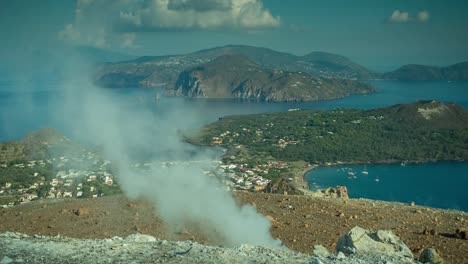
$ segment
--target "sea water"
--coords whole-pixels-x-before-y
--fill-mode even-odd
[[[323,109],[346,108],[366,109],[384,107],[402,103],[410,103],[419,100],[437,100],[445,102],[454,102],[468,108],[468,81],[452,82],[443,81],[427,82],[373,81],[369,83],[379,88],[376,93],[365,95],[355,95],[339,99],[310,102],[294,103],[283,103],[259,102],[252,100],[222,100],[194,99],[167,97],[156,97],[156,90],[132,88],[106,89],[106,92],[127,99],[120,101],[125,101],[133,107],[145,107],[163,116],[165,112],[177,110],[190,113],[195,117],[186,124],[186,128],[196,128],[215,121],[219,118],[228,115],[249,114],[286,111],[290,109]],[[0,74],[0,141],[19,140],[31,131],[50,126],[54,127],[65,133],[67,128],[62,121],[66,119],[61,110],[63,106],[64,93],[60,83],[55,82],[47,83],[18,82]]]
[[[394,201],[406,203],[414,202],[419,205],[441,208],[448,208],[460,210],[468,212],[468,193],[466,189],[468,185],[468,162],[442,162],[438,163],[410,164],[377,164],[328,166],[319,167],[307,173],[305,177],[308,182],[311,189],[324,188],[338,186],[347,186],[350,198],[365,198],[389,201]]]

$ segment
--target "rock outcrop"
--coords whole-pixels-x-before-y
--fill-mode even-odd
[[[342,252],[346,255],[357,254],[357,255],[368,254],[378,254],[402,257],[413,258],[413,255],[410,249],[391,231],[385,230],[381,230],[374,232],[365,229],[358,226],[356,226],[345,235],[339,239],[336,248],[337,252]]]
[[[270,193],[289,194],[289,195],[298,194],[300,195],[303,194],[300,190],[298,190],[288,182],[286,180],[282,179],[276,179],[278,180],[273,180],[269,182],[264,190],[265,193]]]
[[[346,186],[335,186],[337,187],[332,187],[324,189],[320,189],[314,192],[313,195],[313,196],[317,197],[330,198],[336,198],[349,199],[348,191]]]
[[[426,248],[421,254],[419,258],[419,261],[423,263],[432,264],[443,264],[444,262],[443,260],[435,249],[431,248]]]
[[[458,228],[455,233],[455,236],[462,239],[468,240],[468,235],[467,237],[468,229],[468,228]]]

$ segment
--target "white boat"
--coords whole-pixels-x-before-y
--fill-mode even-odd
[[[355,176],[355,173],[353,172],[348,172],[348,175],[351,176]]]
[[[405,161],[404,163],[403,161],[400,165],[403,167],[407,166],[406,165]]]
[[[379,182],[381,180],[377,178],[377,179],[374,180],[377,182]]]
[[[361,173],[364,175],[368,175],[369,174],[368,171],[362,171]]]

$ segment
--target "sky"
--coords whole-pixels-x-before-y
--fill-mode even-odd
[[[24,58],[28,51],[45,53],[63,46],[78,47],[85,46],[138,56],[149,55],[162,55],[186,53],[213,47],[234,44],[261,46],[298,55],[304,55],[313,51],[325,51],[343,55],[371,69],[385,71],[409,63],[425,64],[442,66],[468,60],[468,2],[463,0],[378,0],[290,0],[98,0],[43,0],[39,1],[25,0],[0,0],[0,55],[14,61],[16,56]]]

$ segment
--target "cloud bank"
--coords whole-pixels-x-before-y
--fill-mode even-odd
[[[58,35],[61,40],[74,44],[104,47],[116,42],[122,47],[133,47],[137,36],[127,34],[142,31],[152,32],[163,31],[218,30],[233,30],[237,31],[250,30],[262,30],[274,28],[280,26],[280,17],[272,15],[270,11],[265,8],[261,0],[144,0],[140,1],[120,0],[77,0],[74,23],[66,25]]]
[[[398,9],[397,9],[393,11],[393,13],[386,20],[387,23],[415,23],[413,22],[420,23],[424,23],[429,21],[430,17],[430,15],[428,11],[424,10],[420,11],[416,16],[412,16],[409,12],[402,11]]]

